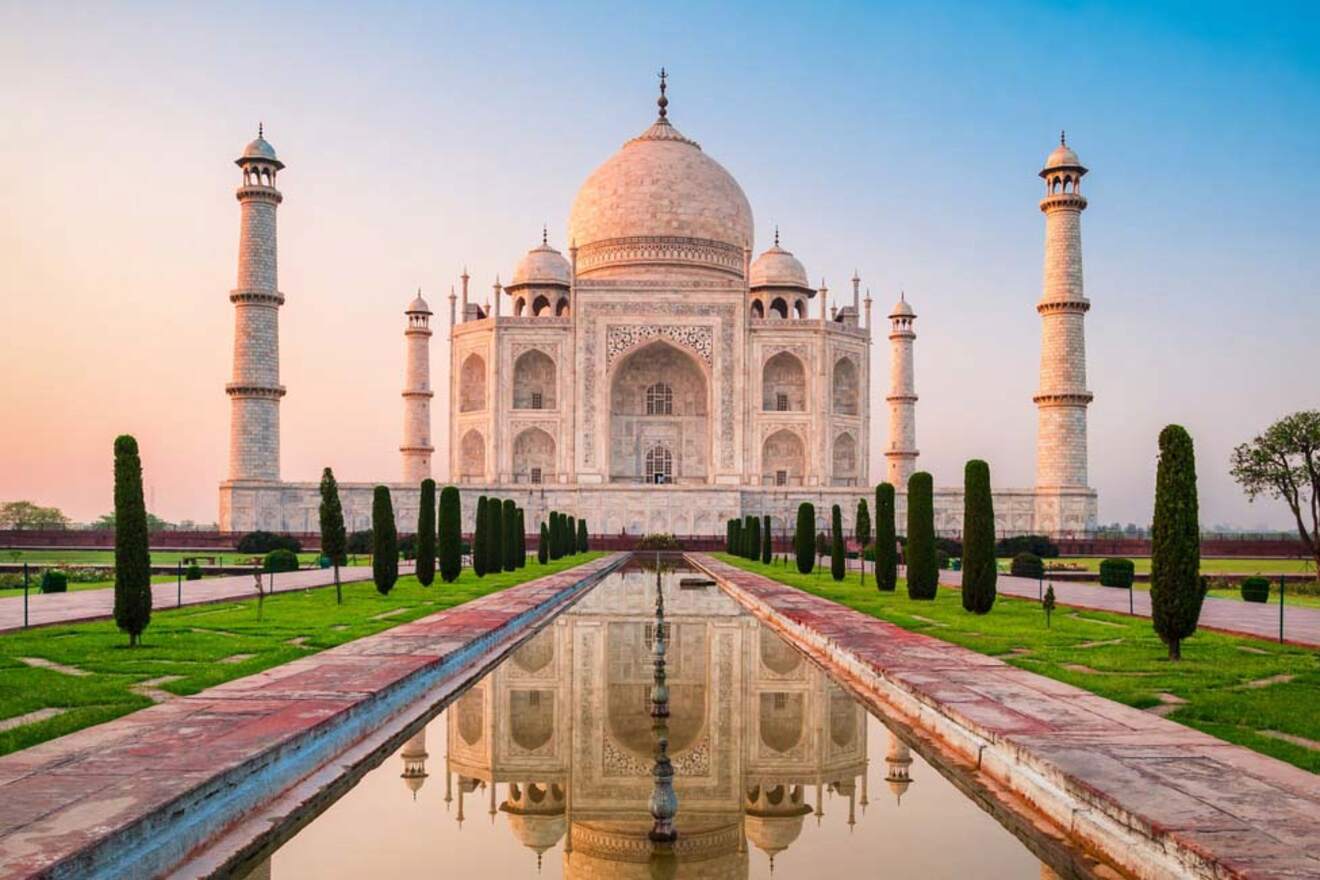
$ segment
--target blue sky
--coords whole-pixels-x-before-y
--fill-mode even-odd
[[[0,109],[7,123],[0,147],[11,193],[0,213],[0,316],[11,333],[0,351],[0,407],[21,413],[26,430],[0,438],[0,497],[31,497],[88,518],[109,508],[109,440],[124,429],[140,434],[161,515],[211,520],[225,460],[231,305],[237,226],[234,158],[261,119],[287,166],[281,222],[285,477],[312,480],[326,462],[345,480],[393,478],[397,471],[402,309],[419,284],[437,305],[465,263],[482,292],[536,242],[543,221],[560,247],[571,198],[587,173],[654,118],[655,70],[670,69],[670,118],[739,179],[755,210],[759,250],[777,225],[810,274],[841,294],[856,266],[882,315],[903,288],[917,311],[918,446],[938,485],[957,483],[967,457],[989,459],[997,486],[1032,483],[1042,226],[1036,172],[1062,128],[1090,170],[1084,227],[1091,390],[1091,470],[1104,521],[1148,520],[1157,432],[1168,421],[1185,423],[1197,442],[1204,522],[1287,525],[1280,505],[1247,502],[1226,474],[1228,451],[1284,413],[1319,406],[1320,257],[1315,160],[1320,111],[1320,15],[1315,4],[635,4],[224,4],[104,4],[86,8],[0,4]],[[874,401],[886,392],[884,339],[874,350]],[[879,474],[885,410],[875,404],[873,474]]]

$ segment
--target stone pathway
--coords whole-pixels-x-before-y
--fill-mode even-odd
[[[75,591],[58,594],[42,594],[34,588],[28,597],[29,607],[28,619],[31,627],[113,617],[113,588]],[[256,598],[253,575],[247,574],[182,582],[183,605],[190,605]],[[275,594],[290,590],[329,586],[334,582],[333,570],[309,569],[275,575]],[[0,598],[0,633],[23,628],[23,596],[6,589],[6,598]],[[174,582],[153,584],[153,609],[164,610],[176,607],[177,586]],[[341,582],[346,583],[371,579],[372,571],[368,565],[340,568]],[[400,563],[401,574],[410,572],[412,563]],[[263,583],[269,589],[269,575],[263,575]]]
[[[1320,815],[1320,777],[1149,713],[1128,707],[935,638],[910,631],[700,554],[691,556],[751,610],[854,687],[860,695],[906,717],[978,771],[1021,795],[1057,823],[1141,877],[1288,878],[1320,877],[1320,849],[1316,817]]]
[[[613,554],[190,696],[174,697],[144,710],[0,758],[0,879],[46,876],[158,876],[245,814],[265,803],[421,699],[461,685],[524,634],[527,628],[622,562],[625,557]]]
[[[1200,618],[1201,627],[1277,641],[1279,636],[1279,605],[1244,602],[1227,598],[1207,597],[1204,602]],[[1087,584],[1053,581],[1053,585],[1057,602],[1062,605],[1127,614],[1129,598],[1127,590]],[[1284,605],[1285,641],[1308,647],[1320,647],[1320,608]],[[1036,599],[1039,593],[1038,581],[1001,574],[997,578],[997,589],[1001,594]],[[1150,617],[1150,598],[1148,590],[1133,590],[1132,595],[1133,611],[1137,616]],[[941,585],[958,586],[962,580],[960,572],[942,571],[940,577]]]

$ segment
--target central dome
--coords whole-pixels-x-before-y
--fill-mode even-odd
[[[744,192],[729,172],[703,152],[697,143],[684,137],[662,115],[651,127],[627,143],[589,176],[578,192],[570,214],[569,237],[578,248],[578,274],[619,274],[607,270],[642,265],[689,267],[743,276],[744,248],[753,242],[753,214]]]

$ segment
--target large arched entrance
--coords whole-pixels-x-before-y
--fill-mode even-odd
[[[704,483],[709,481],[710,418],[709,385],[703,369],[691,355],[664,341],[655,341],[627,355],[616,367],[610,382],[609,474],[611,482],[649,482]]]

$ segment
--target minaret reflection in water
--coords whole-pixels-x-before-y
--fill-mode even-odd
[[[666,682],[666,634],[664,616],[664,594],[660,555],[656,553],[656,594],[653,648],[653,685],[651,693],[651,706],[652,728],[655,739],[655,759],[652,771],[653,787],[650,799],[650,811],[654,822],[648,836],[653,845],[653,864],[673,860],[672,844],[678,838],[673,822],[678,804],[673,787],[674,770],[668,754],[669,740],[669,694]]]

